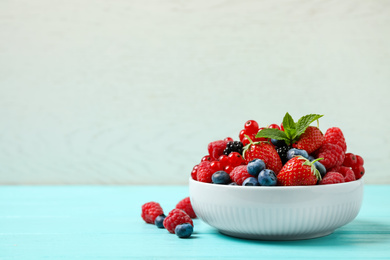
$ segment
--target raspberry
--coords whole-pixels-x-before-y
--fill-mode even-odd
[[[179,202],[176,206],[177,209],[180,209],[187,213],[191,218],[195,218],[197,217],[193,209],[191,204],[190,199],[191,198],[187,197],[185,198]]]
[[[200,163],[199,164],[197,170],[197,180],[201,182],[211,183],[212,181],[211,179],[213,172],[211,168],[211,163],[208,161],[204,161]]]
[[[154,224],[156,218],[160,215],[164,214],[163,210],[158,202],[149,202],[142,205],[142,211],[141,216],[144,220],[145,222],[150,224]]]
[[[339,166],[339,170],[338,172],[342,174],[344,176],[345,180],[345,182],[348,182],[356,180],[356,179],[355,175],[353,171],[350,167],[342,166],[340,168]]]
[[[208,144],[208,151],[212,161],[216,161],[222,154],[223,156],[224,149],[226,148],[227,142],[228,141],[222,140],[217,140],[219,141],[215,141]]]
[[[325,143],[330,143],[338,145],[342,148],[345,153],[347,149],[347,147],[344,136],[340,128],[336,127],[332,127],[328,129],[327,130],[324,136],[325,138]]]
[[[189,215],[182,210],[180,209],[173,209],[164,220],[163,224],[166,229],[171,233],[175,233],[175,230],[176,226],[181,224],[188,223],[192,225],[193,227],[193,222]]]
[[[345,181],[344,177],[341,173],[337,172],[328,172],[324,177],[319,183],[319,185],[333,184],[340,183],[344,183]]]
[[[340,166],[343,162],[345,157],[345,154],[342,148],[338,145],[330,143],[324,143],[316,152],[316,158],[324,158],[321,162],[325,167],[328,170],[336,166]]]
[[[229,176],[230,175],[231,180],[239,185],[242,185],[245,179],[250,178],[248,177],[253,177],[253,176],[249,174],[247,170],[247,166],[245,165],[241,165],[236,167],[230,172]]]

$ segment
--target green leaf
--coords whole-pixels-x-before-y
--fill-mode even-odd
[[[284,117],[283,120],[283,126],[286,131],[286,129],[293,130],[291,129],[296,129],[296,125],[293,119],[289,113],[287,112]]]
[[[317,120],[323,116],[324,115],[314,114],[310,114],[300,118],[296,124],[296,131],[295,136],[292,137],[295,138],[300,136],[300,135],[304,133],[306,129],[310,124],[316,120]]]
[[[277,129],[270,128],[267,128],[263,129],[256,134],[256,138],[262,138],[260,137],[269,138],[280,140],[284,140],[287,141],[289,140],[286,134],[282,131]]]

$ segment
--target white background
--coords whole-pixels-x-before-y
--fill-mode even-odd
[[[236,139],[246,120],[255,119],[263,126],[280,122],[287,111],[296,119],[305,114],[316,113],[325,115],[320,121],[320,128],[325,132],[328,127],[337,126],[343,130],[350,152],[362,155],[365,159],[366,183],[390,183],[388,168],[390,153],[389,145],[390,45],[390,1],[308,1],[252,1],[246,0],[158,1],[130,0],[114,1],[2,0],[0,4],[0,184],[186,184],[192,168],[207,152],[207,143],[230,136]]]

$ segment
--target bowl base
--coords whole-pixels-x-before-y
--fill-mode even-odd
[[[267,240],[280,241],[285,240],[283,241],[294,240],[301,240],[312,239],[326,236],[331,234],[335,231],[334,230],[330,231],[315,233],[304,234],[296,235],[270,235],[252,234],[240,233],[228,231],[225,231],[219,230],[220,233],[229,236],[239,238],[254,240]]]

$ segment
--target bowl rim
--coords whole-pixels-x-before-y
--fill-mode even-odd
[[[233,189],[237,190],[241,189],[246,190],[251,189],[264,190],[268,189],[277,190],[297,190],[297,189],[301,190],[308,189],[306,190],[313,189],[329,189],[333,188],[338,187],[348,186],[361,184],[364,185],[364,182],[363,177],[357,180],[348,182],[332,184],[319,185],[315,185],[287,186],[250,186],[234,185],[230,185],[218,184],[202,182],[192,179],[192,177],[189,177],[189,184],[191,183],[195,183],[198,185],[203,185],[207,187],[214,187],[218,189]],[[318,188],[313,188],[316,187]]]

